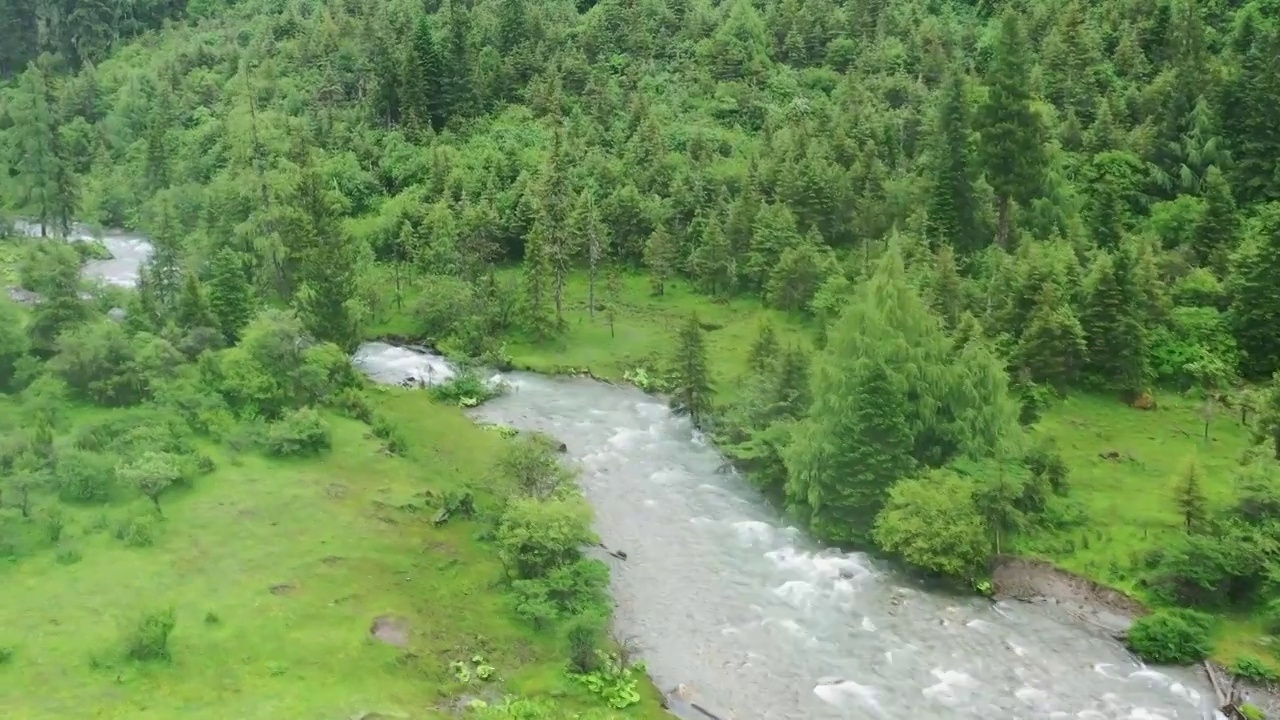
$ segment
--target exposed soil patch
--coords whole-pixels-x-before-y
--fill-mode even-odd
[[[1015,599],[1039,605],[1073,620],[1080,621],[1117,639],[1122,639],[1133,620],[1150,612],[1143,604],[1119,591],[1102,585],[1045,561],[1009,556],[1001,556],[993,560],[992,582],[996,597],[1004,599]],[[1261,709],[1269,718],[1280,712],[1280,696],[1275,689],[1247,681],[1239,681],[1245,700]],[[1230,677],[1230,671],[1214,663],[1220,679]]]
[[[343,557],[335,555],[330,555],[321,559],[321,561],[324,565],[331,566],[335,565],[343,561]]]
[[[270,591],[273,595],[280,596],[286,596],[291,594],[296,590],[296,586],[290,583],[281,583],[271,586]]]
[[[391,615],[383,615],[374,619],[369,630],[371,637],[396,647],[408,647],[411,635],[409,621],[402,617]]]
[[[348,490],[347,486],[340,483],[331,483],[325,488],[326,495],[331,499],[341,499],[347,496]]]
[[[997,597],[1020,600],[1052,607],[1075,619],[1090,624],[1114,637],[1123,635],[1135,618],[1147,614],[1147,608],[1139,602],[1119,591],[1057,567],[1050,562],[1002,555],[994,561],[992,576],[993,588]]]

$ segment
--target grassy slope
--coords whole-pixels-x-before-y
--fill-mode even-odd
[[[461,690],[446,665],[480,653],[495,666],[509,691],[563,695],[593,704],[562,677],[563,653],[556,640],[535,634],[514,618],[505,597],[493,587],[503,573],[491,546],[476,542],[477,524],[459,522],[434,529],[427,514],[396,509],[407,502],[421,502],[420,492],[466,487],[478,489],[486,506],[483,479],[498,436],[476,427],[457,410],[431,405],[422,394],[385,393],[385,411],[402,423],[414,450],[411,460],[384,457],[359,424],[333,417],[335,448],[323,459],[284,462],[214,452],[219,471],[167,499],[165,523],[153,548],[128,548],[105,532],[87,531],[97,511],[76,514],[62,544],[80,550],[84,560],[69,566],[56,564],[52,548],[0,569],[0,644],[15,648],[15,659],[0,668],[0,705],[5,715],[29,719],[83,717],[137,720],[344,717],[364,711],[413,712],[413,718],[447,716],[430,710],[442,695]],[[120,627],[144,607],[175,606],[179,620],[171,641],[173,664],[148,666],[119,662]],[[387,612],[411,619],[413,657],[366,637],[372,619]],[[660,716],[652,696],[635,717]],[[281,583],[295,586],[279,596],[270,590]],[[91,668],[95,656],[109,667]]]
[[[1090,530],[1065,536],[1028,538],[1028,552],[1059,562],[1064,567],[1141,597],[1131,570],[1134,558],[1159,545],[1180,527],[1173,498],[1179,473],[1193,456],[1203,472],[1206,494],[1219,505],[1229,502],[1232,471],[1250,439],[1230,411],[1222,411],[1211,425],[1211,440],[1205,443],[1198,402],[1162,394],[1160,410],[1139,411],[1109,397],[1077,393],[1049,410],[1035,432],[1056,438],[1072,472],[1073,496],[1085,503],[1092,519]],[[553,344],[537,345],[517,339],[508,342],[508,349],[518,366],[553,372],[567,368],[588,368],[597,376],[617,380],[639,360],[663,355],[671,346],[671,338],[682,320],[695,310],[702,320],[722,327],[707,334],[719,400],[732,400],[751,340],[766,317],[777,328],[782,339],[811,345],[812,331],[784,314],[764,309],[755,300],[737,299],[730,303],[712,303],[680,281],[669,286],[666,297],[651,297],[647,277],[627,276],[616,319],[616,337],[610,337],[607,322],[600,313],[592,323],[586,315],[586,280],[577,276],[566,290],[568,332]],[[1229,662],[1243,652],[1280,662],[1272,650],[1260,643],[1259,626],[1248,618],[1234,618],[1223,624],[1217,648],[1217,658]],[[413,325],[403,313],[392,316],[371,330],[371,334],[388,333],[413,334]],[[1099,454],[1115,450],[1128,459],[1119,462],[1100,458]]]

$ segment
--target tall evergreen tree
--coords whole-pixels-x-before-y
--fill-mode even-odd
[[[1176,499],[1179,512],[1183,520],[1185,531],[1191,532],[1204,523],[1208,516],[1207,506],[1208,502],[1201,485],[1199,469],[1194,459],[1187,463],[1178,484],[1176,492]]]
[[[974,184],[974,164],[970,147],[970,116],[963,73],[955,72],[948,78],[942,101],[937,111],[934,168],[927,216],[930,239],[965,252],[974,252],[986,244],[978,221],[978,209]]]
[[[297,211],[288,233],[287,248],[290,265],[296,269],[296,289],[294,303],[304,327],[315,338],[333,343],[347,351],[353,350],[359,342],[363,314],[358,296],[360,259],[358,246],[342,227],[333,198],[326,187],[322,175],[309,162],[304,166],[294,200]]]
[[[1212,165],[1207,171],[1203,185],[1204,189],[1205,209],[1195,226],[1192,241],[1197,261],[1202,265],[1224,273],[1227,268],[1229,255],[1234,248],[1239,222],[1237,207],[1230,187],[1224,174]]]
[[[1266,204],[1245,234],[1242,242],[1232,258],[1228,285],[1231,300],[1230,317],[1243,358],[1242,364],[1243,374],[1254,378],[1267,377],[1280,368],[1280,335],[1275,331],[1280,325],[1280,202]]]
[[[1011,229],[1012,206],[1014,202],[1027,203],[1041,194],[1047,162],[1043,146],[1045,132],[1038,114],[1032,106],[1030,71],[1033,64],[1021,20],[1014,10],[1008,9],[1003,14],[991,64],[987,75],[988,97],[979,117],[980,149],[987,180],[996,192],[998,220],[996,240],[1002,248],[1008,246]]]
[[[1053,282],[1043,285],[1041,294],[1018,343],[1018,365],[1034,381],[1048,384],[1062,392],[1074,383],[1083,366],[1087,347],[1084,330],[1071,308]]]
[[[695,427],[700,427],[710,410],[712,398],[712,383],[703,331],[696,314],[690,316],[680,329],[677,337],[675,350],[671,359],[668,385],[674,407],[678,412],[687,413]]]
[[[1082,324],[1087,340],[1087,369],[1096,384],[1133,396],[1144,391],[1148,380],[1146,319],[1142,293],[1137,284],[1135,261],[1128,249],[1121,249],[1115,253],[1099,252],[1086,282]]]
[[[729,240],[725,233],[719,216],[713,214],[704,224],[701,238],[690,255],[688,263],[688,270],[691,276],[697,280],[703,289],[716,296],[727,295],[732,291],[736,278],[736,264]]]
[[[411,43],[411,54],[405,86],[407,105],[415,120],[423,127],[429,126],[438,132],[443,129],[449,117],[450,108],[448,104],[449,97],[445,91],[444,61],[438,46],[430,16],[424,14],[418,21]]]
[[[235,344],[253,316],[253,295],[241,254],[227,246],[218,249],[211,258],[209,272],[208,297],[210,312],[228,344]]]
[[[678,246],[663,223],[659,223],[650,235],[645,245],[643,259],[646,267],[650,274],[654,294],[660,296],[665,294],[666,284],[673,274],[678,257]]]

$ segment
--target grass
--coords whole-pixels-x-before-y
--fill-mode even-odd
[[[1034,536],[1023,540],[1024,550],[1052,560],[1062,567],[1149,601],[1137,581],[1139,558],[1184,531],[1174,496],[1187,463],[1194,461],[1201,474],[1203,488],[1213,510],[1226,509],[1234,500],[1232,486],[1241,455],[1251,444],[1250,434],[1231,410],[1222,410],[1211,420],[1209,437],[1206,441],[1200,401],[1162,394],[1158,411],[1143,411],[1128,407],[1113,398],[1093,395],[1074,395],[1053,406],[1036,428],[1036,434],[1054,438],[1070,469],[1071,496],[1084,504],[1089,514],[1090,526],[1066,534]],[[1260,621],[1245,615],[1224,616],[1215,636],[1214,658],[1228,666],[1240,655],[1255,655],[1280,669],[1280,656],[1265,640]],[[1102,454],[1119,453],[1120,459],[1102,458]]]
[[[404,713],[415,718],[453,717],[436,707],[447,696],[477,690],[460,686],[447,665],[480,654],[497,668],[501,689],[511,693],[562,696],[566,709],[597,705],[563,675],[564,649],[557,637],[535,633],[513,615],[506,597],[496,586],[503,574],[492,548],[475,538],[481,528],[476,522],[452,522],[438,529],[429,522],[435,504],[424,494],[464,488],[476,491],[482,511],[495,505],[484,480],[498,435],[474,426],[459,410],[431,404],[423,393],[379,392],[383,412],[399,422],[412,447],[409,460],[384,456],[363,425],[334,416],[334,449],[320,459],[282,462],[210,448],[219,468],[192,488],[165,497],[165,518],[152,548],[129,548],[105,531],[92,531],[99,509],[71,512],[61,544],[0,567],[0,646],[13,648],[13,657],[0,668],[0,704],[9,716],[36,720],[70,717],[130,720],[345,717],[363,712]],[[136,663],[123,660],[122,634],[138,612],[170,606],[176,610],[171,663]],[[386,613],[407,617],[414,634],[405,651],[368,638],[372,619]],[[628,714],[638,718],[662,716],[651,688],[646,702]],[[75,564],[58,564],[57,555],[71,548],[83,555]]]
[[[809,347],[811,331],[786,314],[764,308],[758,300],[740,297],[726,302],[711,301],[682,280],[668,283],[662,296],[653,296],[647,275],[624,275],[612,333],[604,312],[589,313],[587,277],[574,275],[565,288],[564,310],[565,332],[550,342],[537,342],[521,337],[507,338],[507,350],[518,368],[553,373],[588,370],[597,377],[617,381],[635,365],[661,363],[673,345],[673,337],[682,323],[694,312],[708,331],[706,335],[710,365],[721,401],[734,398],[737,379],[745,369],[747,351],[764,321],[774,324],[781,343],[794,342]],[[390,311],[369,329],[369,337],[392,335],[412,336],[418,333],[410,315],[415,297],[406,294],[403,312]],[[602,282],[597,287],[597,299],[603,291]]]

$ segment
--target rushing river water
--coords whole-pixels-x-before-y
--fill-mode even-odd
[[[1121,646],[1075,624],[1060,622],[1029,605],[947,597],[926,592],[860,554],[820,550],[780,519],[735,473],[722,471],[722,457],[660,401],[637,390],[588,380],[515,373],[504,375],[512,392],[473,411],[478,419],[546,432],[567,443],[570,457],[581,466],[583,489],[596,511],[598,531],[607,546],[627,552],[627,561],[611,560],[619,630],[636,640],[659,687],[688,684],[709,707],[731,712],[737,720],[799,720],[808,718],[1134,720],[1211,718],[1211,691],[1193,672],[1141,667]],[[444,360],[414,349],[369,342],[356,353],[355,363],[378,382],[396,383],[409,378],[444,379],[452,371]],[[131,285],[150,246],[140,237],[112,233],[103,239],[117,259],[93,265],[85,272],[112,284]]]

